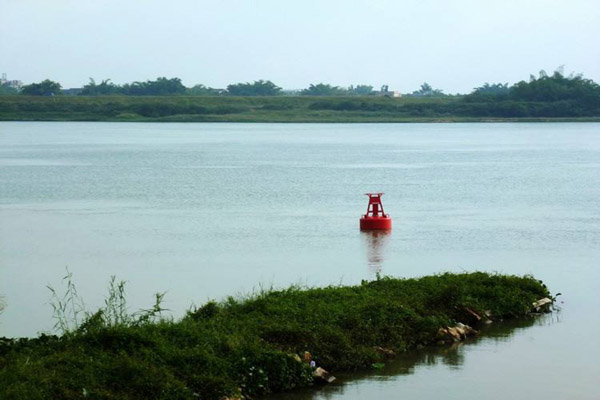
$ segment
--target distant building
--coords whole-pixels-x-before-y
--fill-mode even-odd
[[[21,89],[23,85],[21,81],[17,80],[8,80],[7,78],[7,74],[2,72],[2,76],[0,78],[0,85],[3,85],[19,90]]]
[[[377,95],[381,96],[394,98],[398,98],[403,97],[401,93],[397,91],[390,91],[388,85],[383,85]]]

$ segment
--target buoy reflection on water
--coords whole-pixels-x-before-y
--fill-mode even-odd
[[[361,231],[361,235],[365,244],[368,268],[370,273],[374,275],[381,273],[386,249],[390,240],[391,234],[391,230],[375,230],[371,231]]]

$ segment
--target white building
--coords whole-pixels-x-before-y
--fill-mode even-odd
[[[400,92],[396,91],[390,91],[388,85],[383,85],[381,88],[380,92],[377,94],[380,96],[396,98],[398,98],[402,97],[402,94]]]

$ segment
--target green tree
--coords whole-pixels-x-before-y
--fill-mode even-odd
[[[596,107],[600,106],[600,86],[592,80],[585,79],[580,75],[572,75],[566,78],[559,69],[551,75],[547,75],[542,69],[538,78],[531,76],[529,82],[521,81],[514,85],[510,89],[510,98],[522,101],[564,101],[568,100],[575,101],[582,106],[589,107],[587,106]]]
[[[490,84],[486,82],[485,84],[480,87],[478,87],[473,90],[472,94],[483,95],[490,95],[495,96],[500,95],[504,95],[508,94],[509,90],[508,83],[501,84],[503,83]]]
[[[21,91],[21,94],[25,95],[40,96],[47,96],[60,95],[62,90],[60,83],[56,82],[47,79],[39,83],[33,83],[29,85],[24,86]]]
[[[559,69],[550,75],[542,70],[537,77],[531,74],[529,81],[521,81],[510,87],[506,84],[484,85],[465,97],[464,101],[472,104],[463,107],[461,112],[481,116],[510,117],[571,117],[594,116],[600,115],[600,86],[596,83],[579,75],[564,76],[563,71]]]
[[[270,81],[259,80],[252,83],[242,83],[232,84],[227,86],[227,91],[230,95],[235,96],[276,96],[282,94],[282,88],[276,85]]]
[[[18,90],[15,88],[6,84],[0,84],[0,95],[11,95],[18,94]]]
[[[507,83],[501,84],[503,83],[490,84],[486,82],[485,84],[481,86],[476,88],[469,94],[465,96],[465,100],[470,102],[481,101],[486,101],[491,100],[496,101],[505,100],[508,96],[510,89]]]
[[[314,96],[335,96],[344,95],[348,93],[346,89],[336,86],[332,86],[328,84],[320,83],[315,85],[311,83],[308,89],[303,89],[300,93],[301,95]]]
[[[169,79],[165,77],[160,77],[153,81],[137,82],[123,85],[122,90],[122,94],[143,96],[150,95],[171,95],[184,94],[186,90],[185,86],[182,83],[180,78],[173,78]]]
[[[106,95],[117,94],[122,92],[122,87],[114,84],[108,79],[102,80],[100,84],[96,84],[95,80],[92,78],[90,78],[90,82],[82,88],[80,95],[88,95],[92,96],[101,95]]]
[[[373,88],[374,87],[370,85],[366,85],[362,84],[364,85],[358,85],[355,87],[351,85],[347,90],[348,94],[357,95],[361,96],[370,95],[374,94]]]
[[[411,96],[420,97],[442,97],[446,96],[443,92],[442,90],[432,88],[432,86],[425,82],[421,85],[419,90],[415,91],[411,94]]]

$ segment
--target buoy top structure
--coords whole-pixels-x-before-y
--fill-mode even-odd
[[[366,214],[360,218],[360,230],[391,230],[392,226],[392,221],[390,216],[384,213],[383,206],[381,202],[381,197],[384,193],[366,193],[365,195],[369,196],[369,201]]]

